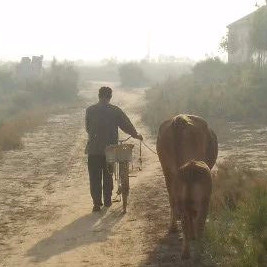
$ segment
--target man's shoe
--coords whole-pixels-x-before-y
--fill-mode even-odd
[[[94,206],[92,211],[95,212],[97,212],[101,210],[100,206]]]
[[[103,205],[106,207],[111,207],[112,206],[112,202],[108,202]]]

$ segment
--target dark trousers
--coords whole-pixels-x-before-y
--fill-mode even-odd
[[[107,165],[105,156],[99,155],[88,155],[88,169],[90,181],[90,191],[93,202],[95,206],[100,206],[102,203],[102,180],[103,182],[103,194],[104,204],[109,204],[111,203],[111,199],[113,187],[112,170],[113,169],[108,168],[108,165]]]

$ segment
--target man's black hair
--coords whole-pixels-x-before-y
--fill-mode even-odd
[[[105,98],[110,99],[112,96],[112,89],[109,87],[101,87],[99,90],[99,98],[102,99],[100,98]]]

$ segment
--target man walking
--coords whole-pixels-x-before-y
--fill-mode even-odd
[[[142,135],[138,133],[128,117],[126,115],[119,107],[109,104],[112,97],[112,89],[108,87],[101,87],[99,90],[99,101],[98,103],[87,108],[86,113],[86,128],[89,138],[87,146],[88,158],[88,168],[90,180],[90,191],[94,206],[92,211],[100,211],[100,207],[102,206],[102,183],[103,185],[103,193],[104,205],[109,208],[112,204],[111,200],[113,185],[112,173],[108,171],[105,155],[105,148],[109,145],[118,143],[118,128],[119,128],[136,139],[143,140]]]

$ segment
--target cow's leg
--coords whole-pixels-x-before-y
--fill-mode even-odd
[[[166,185],[169,197],[170,209],[170,221],[169,232],[176,232],[178,228],[177,225],[177,213],[176,208],[175,201],[172,190],[171,185],[172,181],[172,177],[173,177],[171,173],[167,168],[163,168],[163,171],[165,178]]]
[[[188,214],[185,214],[182,219],[183,238],[182,249],[182,259],[186,259],[190,258],[190,249],[189,245],[190,239],[190,235],[191,235],[190,231],[192,227],[190,224],[191,223]]]
[[[209,204],[208,201],[205,201],[200,204],[203,204],[199,207],[199,211],[197,215],[196,224],[196,228],[197,238],[201,238],[203,234],[205,226],[206,220],[207,217]]]
[[[173,197],[170,196],[169,198],[170,206],[171,210],[170,223],[169,231],[172,232],[176,232],[178,228],[177,225],[177,214],[175,202],[173,198]]]
[[[193,210],[191,215],[190,213],[190,219],[189,217],[190,223],[190,239],[191,239],[195,240],[197,237],[197,222],[194,211]]]

